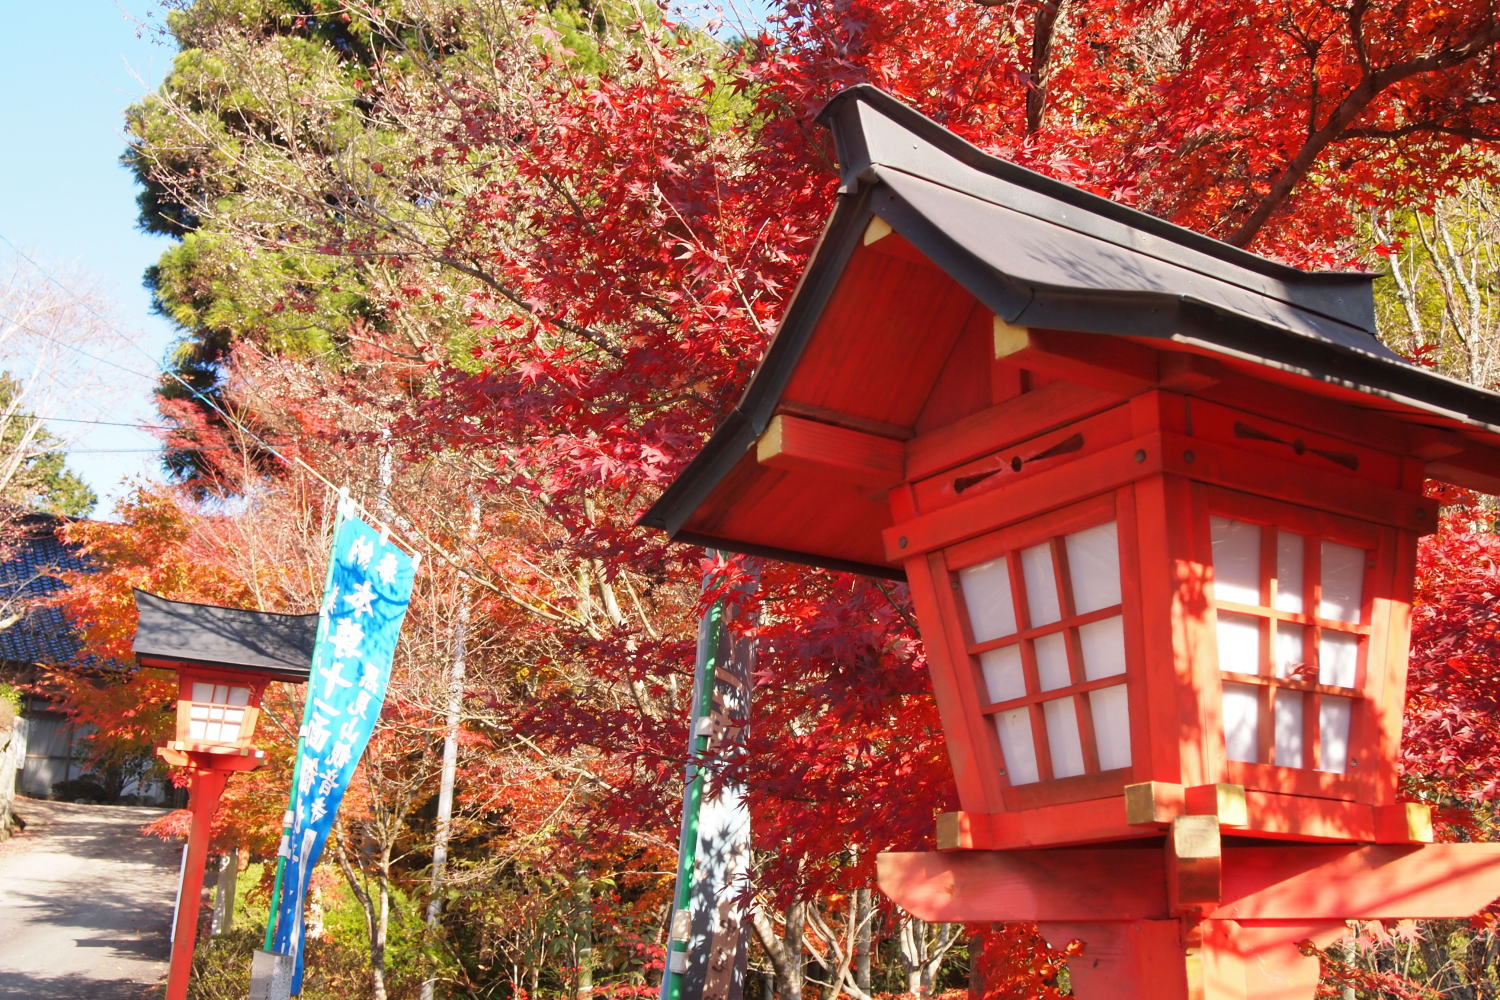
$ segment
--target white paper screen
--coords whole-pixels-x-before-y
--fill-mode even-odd
[[[1283,690],[1276,692],[1275,705],[1275,763],[1282,766],[1302,767],[1304,762],[1304,696],[1301,692]]]
[[[1065,543],[1075,613],[1080,614],[1116,605],[1121,602],[1121,587],[1117,530],[1114,521],[1066,536]]]
[[[1026,548],[1020,553],[1028,607],[1029,621],[1033,627],[1057,622],[1061,616],[1050,543]]]
[[[1256,688],[1249,685],[1226,683],[1223,688],[1222,713],[1227,757],[1232,761],[1255,762],[1258,756],[1259,722],[1259,694]]]
[[[1321,581],[1322,591],[1318,614],[1321,618],[1356,623],[1360,622],[1366,554],[1363,550],[1334,542],[1324,541],[1321,548]]]
[[[1044,691],[1056,690],[1068,686],[1072,683],[1067,656],[1066,643],[1063,633],[1054,633],[1035,639],[1034,646],[1040,689]]]
[[[1260,604],[1261,550],[1261,530],[1259,525],[1214,516],[1211,520],[1211,538],[1214,578],[1214,600],[1251,605]]]
[[[1028,708],[1017,708],[996,714],[993,718],[1006,764],[1009,783],[1015,785],[1034,783],[1039,778]]]
[[[979,658],[990,702],[999,703],[1023,696],[1026,692],[1020,651],[1018,645],[1009,645],[982,653]]]
[[[1351,701],[1346,698],[1322,696],[1319,712],[1321,771],[1344,774],[1348,766],[1349,733],[1351,716]]]
[[[1074,698],[1068,697],[1042,703],[1054,778],[1060,778],[1083,774],[1085,770]]]
[[[1016,623],[1010,582],[1008,561],[1005,556],[958,571],[960,583],[975,641],[983,642],[1016,633]]]
[[[1114,616],[1081,626],[1078,632],[1084,664],[1085,679],[1092,680],[1122,674],[1126,671],[1123,623],[1121,616]]]
[[[1319,682],[1327,685],[1350,688],[1355,687],[1358,671],[1359,638],[1355,635],[1324,630],[1321,634],[1319,664]]]
[[[1259,673],[1261,627],[1259,619],[1244,615],[1221,613],[1217,616],[1217,641],[1219,670],[1251,674]]]
[[[1312,678],[1305,677],[1306,651],[1306,627],[1278,621],[1276,630],[1275,653],[1273,664],[1275,677],[1290,678],[1296,676],[1304,676],[1308,681]]]
[[[1301,535],[1281,530],[1277,534],[1277,571],[1275,608],[1279,610],[1294,613],[1304,612],[1305,568],[1305,538]]]
[[[1129,714],[1127,687],[1122,684],[1090,691],[1089,697],[1096,742],[1101,769],[1109,770],[1131,766]]]

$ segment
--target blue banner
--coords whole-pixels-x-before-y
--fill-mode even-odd
[[[412,558],[359,518],[341,516],[335,533],[328,584],[312,665],[291,798],[289,830],[281,845],[285,866],[273,940],[274,951],[294,957],[293,995],[301,992],[304,904],[310,876],[321,854],[340,803],[381,712],[400,628],[410,599],[415,566]]]

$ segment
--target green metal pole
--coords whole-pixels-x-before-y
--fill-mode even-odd
[[[290,844],[291,828],[289,818],[295,809],[300,781],[303,736],[310,718],[313,700],[310,696],[304,702],[304,712],[298,734],[288,806],[283,818],[282,844]],[[278,851],[277,861],[264,940],[263,950],[269,953],[272,949],[278,911],[287,858]],[[345,517],[344,509],[348,494],[347,489],[342,489],[334,523],[333,540],[337,539],[339,529]],[[318,649],[323,642],[328,610],[320,606],[314,649]],[[323,591],[323,599],[327,597],[331,588],[334,570],[333,545],[332,541]],[[313,679],[310,673],[309,686]]]
[[[696,858],[697,835],[706,770],[699,764],[708,747],[709,735],[705,733],[692,735],[692,756],[688,763],[682,836],[679,849],[679,862],[673,914],[673,927],[669,928],[666,968],[663,977],[662,1000],[681,1000],[682,975],[673,971],[673,955],[687,952],[688,941],[677,939],[673,931],[680,916],[688,912],[691,901],[692,879]],[[716,600],[707,612],[708,622],[707,637],[698,659],[695,682],[697,697],[692,717],[693,722],[708,717],[712,710],[712,699],[724,626],[725,603]]]

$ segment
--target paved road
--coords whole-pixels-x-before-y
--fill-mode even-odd
[[[20,799],[16,809],[30,824],[24,834],[0,845],[0,998],[19,1000],[138,1000],[151,995],[150,986],[163,980],[181,847],[139,835],[140,826],[162,814],[159,810],[119,806],[83,805]]]

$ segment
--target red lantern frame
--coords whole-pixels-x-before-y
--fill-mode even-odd
[[[166,749],[180,754],[193,753],[263,757],[263,753],[253,746],[253,737],[258,722],[263,694],[271,679],[265,675],[238,670],[187,663],[178,663],[172,667],[178,674],[175,739],[165,744]],[[222,709],[239,710],[243,715],[238,721],[238,736],[232,740],[197,738],[192,731],[194,721],[222,725]],[[194,689],[199,683],[215,688],[242,689],[246,691],[245,704],[239,705],[196,698]],[[195,708],[221,711],[221,718],[194,719]]]
[[[904,565],[926,644],[964,813],[943,820],[940,846],[994,848],[1101,841],[1152,835],[1176,813],[1205,805],[1238,834],[1298,839],[1403,842],[1426,839],[1422,821],[1407,829],[1408,807],[1395,803],[1395,770],[1415,544],[1435,520],[1435,505],[1420,494],[1420,473],[1392,455],[1272,420],[1258,412],[1156,389],[1061,430],[1045,431],[996,413],[987,430],[1006,429],[1001,443],[974,433],[966,450],[989,454],[891,491],[895,523],[885,533],[887,555]],[[1077,705],[1088,774],[1019,785],[1002,780],[1006,767],[994,733],[978,722],[992,712],[974,654],[995,645],[972,642],[954,575],[966,567],[1009,553],[1013,595],[1025,589],[1015,557],[1024,549],[1109,520],[1119,526],[1119,573],[1139,586],[1123,588],[1121,604],[1071,619],[1073,626],[1122,615],[1131,733],[1129,768],[1106,773],[1091,759],[1086,709]],[[1356,762],[1345,775],[1226,759],[1221,711],[1223,676],[1217,663],[1209,516],[1226,515],[1291,531],[1310,540],[1357,544],[1372,557],[1362,581],[1361,623],[1347,625],[1267,607],[1264,617],[1309,630],[1345,631],[1360,643],[1360,674],[1355,690],[1264,675],[1255,681],[1267,691],[1298,691],[1315,706],[1325,697],[1354,699],[1348,756]],[[1131,786],[1150,783],[1150,816],[1103,807]],[[1047,692],[1055,698],[1108,688],[1113,680],[1079,681]],[[1070,669],[1079,671],[1076,629],[1050,622],[1042,633],[1067,632]],[[1034,731],[1040,732],[1035,667],[1024,653]],[[1243,446],[1283,435],[1293,444],[1284,455]],[[1071,443],[1066,452],[1013,469],[1019,456],[1057,452],[1061,442]],[[1229,604],[1225,612],[1249,615],[1258,607]],[[1032,645],[1037,629],[1017,632],[1021,646]]]

